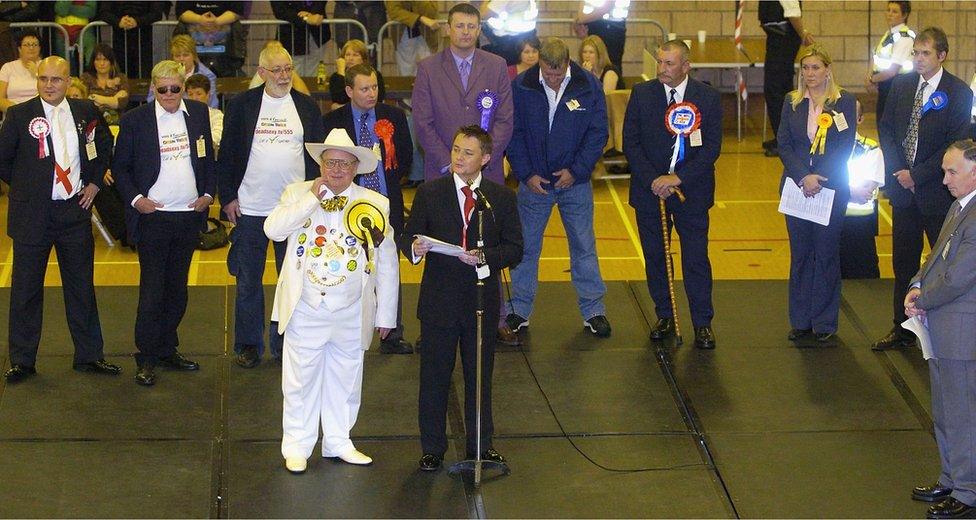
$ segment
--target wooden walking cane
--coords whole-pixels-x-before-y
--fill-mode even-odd
[[[673,267],[670,246],[670,235],[668,225],[668,220],[665,203],[665,197],[659,198],[659,207],[661,215],[662,235],[665,257],[669,295],[671,304],[675,329],[676,344],[680,346],[683,342],[679,322],[678,312],[674,288],[674,280]],[[686,198],[680,188],[674,187],[672,191],[682,204]]]

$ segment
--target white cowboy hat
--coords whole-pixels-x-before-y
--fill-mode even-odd
[[[321,165],[323,153],[328,150],[340,150],[354,155],[359,160],[356,174],[372,173],[376,171],[378,160],[375,154],[371,149],[355,145],[345,129],[335,128],[328,135],[323,143],[306,143],[305,146],[308,152],[317,163]]]

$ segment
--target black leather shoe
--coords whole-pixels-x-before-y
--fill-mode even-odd
[[[122,368],[118,366],[108,363],[103,359],[87,363],[77,363],[73,365],[73,369],[80,372],[90,372],[111,375],[117,375],[122,372]]]
[[[510,328],[506,324],[497,329],[497,342],[503,345],[512,346],[520,346],[521,343],[517,334]]]
[[[159,365],[173,370],[190,371],[194,371],[199,370],[199,364],[189,360],[184,357],[178,352],[168,357],[159,359]]]
[[[894,329],[885,336],[872,344],[872,350],[879,351],[892,350],[896,349],[914,347],[916,344],[916,337],[910,333],[904,333]]]
[[[382,340],[380,344],[380,352],[383,354],[412,354],[414,351],[413,346],[407,341],[402,338],[393,338],[395,339]]]
[[[420,470],[425,471],[436,471],[440,469],[443,462],[443,457],[431,454],[424,454],[419,461],[419,466]]]
[[[261,361],[259,356],[257,346],[246,345],[241,353],[237,354],[235,358],[235,363],[240,367],[248,369],[256,367]]]
[[[489,461],[501,464],[506,464],[507,462],[505,458],[497,451],[493,448],[489,448],[482,453],[481,460]],[[473,452],[466,453],[466,459],[470,460],[474,460],[475,456]]]
[[[915,487],[912,491],[912,499],[919,501],[930,502],[938,502],[948,497],[953,490],[942,486],[938,483],[935,484]]]
[[[584,321],[584,328],[588,330],[597,337],[606,338],[611,336],[611,326],[605,315],[598,315]]]
[[[813,333],[812,329],[791,329],[788,335],[788,341],[797,341],[805,338],[809,336]]]
[[[675,330],[673,318],[660,318],[650,332],[650,339],[652,340],[659,341],[664,339],[669,336],[674,334]]]
[[[716,342],[713,330],[709,325],[704,327],[699,327],[695,329],[695,346],[700,349],[715,349],[716,345]]]
[[[773,146],[775,147],[768,148],[764,150],[764,156],[767,157],[779,157],[778,146]]]
[[[976,507],[965,504],[952,497],[950,497],[945,500],[937,504],[930,507],[927,512],[926,517],[930,519],[946,519],[969,518],[976,518]]]
[[[774,148],[778,148],[778,142],[776,138],[774,138],[769,140],[765,141],[762,142],[762,147],[764,150]]]
[[[36,371],[34,367],[20,364],[15,364],[6,372],[5,377],[7,383],[17,383],[35,375]]]
[[[153,386],[155,383],[155,374],[154,367],[147,364],[139,365],[135,378],[136,383],[142,386]]]
[[[815,333],[815,339],[817,343],[822,344],[830,344],[834,342],[835,337],[835,333],[826,332],[821,333]]]

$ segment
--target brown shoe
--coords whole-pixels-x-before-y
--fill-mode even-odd
[[[502,344],[510,346],[517,346],[522,345],[517,335],[509,326],[505,325],[498,328],[497,341]]]

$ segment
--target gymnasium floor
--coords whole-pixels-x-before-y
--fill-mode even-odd
[[[56,268],[49,271],[38,376],[21,385],[0,385],[0,517],[750,517],[921,517],[926,506],[909,500],[911,486],[932,481],[939,468],[930,420],[927,372],[918,352],[873,353],[867,345],[889,327],[890,279],[845,282],[837,347],[792,346],[785,338],[788,251],[783,219],[775,210],[779,160],[761,157],[758,137],[739,144],[729,135],[719,165],[717,201],[712,213],[711,256],[714,265],[717,350],[700,352],[687,343],[654,345],[646,337],[655,316],[647,292],[624,181],[597,181],[597,235],[614,337],[602,341],[583,331],[576,309],[561,225],[554,218],[547,232],[538,305],[523,347],[496,354],[495,388],[496,446],[510,461],[513,474],[475,487],[439,473],[423,474],[415,466],[420,454],[416,422],[419,357],[367,353],[362,411],[353,433],[357,446],[377,460],[371,468],[350,467],[313,456],[307,474],[293,477],[283,469],[279,452],[281,405],[279,367],[268,361],[253,370],[239,369],[231,360],[234,287],[223,262],[226,249],[197,254],[191,275],[190,307],[181,327],[182,351],[203,365],[199,373],[162,372],[157,385],[149,390],[133,384],[132,332],[137,294],[136,255],[98,245],[96,275],[107,358],[125,367],[119,378],[73,373]],[[9,303],[9,238],[0,239],[0,339],[0,371],[8,367],[5,330]],[[404,264],[404,318],[410,339],[420,330],[414,316],[420,270]],[[450,435],[459,440],[462,389],[456,376],[449,411]],[[890,227],[882,217],[879,251],[890,252]],[[451,463],[464,451],[454,441],[446,457]],[[679,307],[687,324],[687,303],[678,283]],[[266,295],[273,294],[273,274],[267,275]]]

